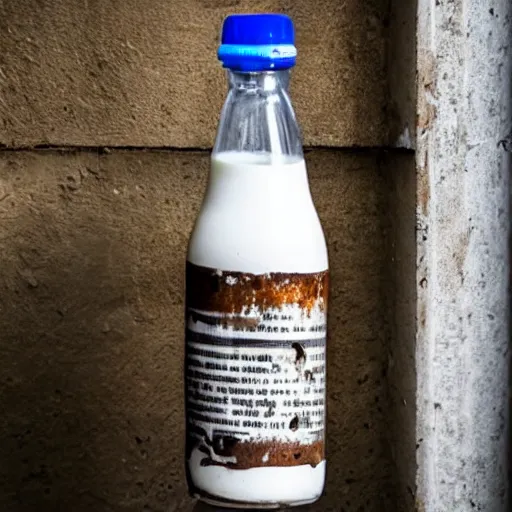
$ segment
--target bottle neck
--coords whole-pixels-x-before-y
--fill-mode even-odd
[[[222,112],[213,153],[234,152],[256,153],[268,155],[269,162],[280,162],[303,157],[300,133],[288,93],[289,70],[246,73],[228,71],[229,91]]]
[[[280,89],[288,90],[290,74],[289,70],[275,71],[271,71],[248,73],[236,72],[228,70],[228,79],[230,88],[236,89],[241,94],[245,93],[252,94],[259,92],[270,93],[278,93]]]

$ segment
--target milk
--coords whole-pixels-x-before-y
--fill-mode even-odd
[[[273,159],[269,153],[225,152],[213,155],[209,181],[204,201],[189,244],[188,261],[201,266],[260,274],[272,271],[306,273],[323,271],[328,268],[327,250],[321,225],[311,197],[304,158],[283,156]]]

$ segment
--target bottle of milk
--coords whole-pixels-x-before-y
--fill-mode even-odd
[[[295,63],[294,28],[291,19],[282,14],[233,15],[225,19],[218,57],[228,71],[229,86],[212,155],[209,185],[189,243],[186,282],[186,406],[187,434],[186,463],[190,494],[216,506],[259,509],[307,504],[316,501],[323,491],[325,475],[325,426],[326,326],[328,291],[328,259],[324,235],[310,193],[300,134],[288,93],[289,72]]]

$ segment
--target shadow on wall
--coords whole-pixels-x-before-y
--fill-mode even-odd
[[[509,501],[512,507],[512,418],[512,230],[509,231],[509,288],[508,292],[509,308],[508,328],[509,332],[509,405],[508,420],[507,424],[508,430],[508,465]],[[512,127],[511,125],[510,139],[510,143],[508,159],[509,185],[509,210],[510,224],[512,224]],[[512,98],[512,81],[510,97]]]
[[[191,511],[195,504],[187,497],[182,462],[183,421],[182,370],[183,344],[183,276],[186,241],[201,199],[209,161],[205,153],[114,152],[110,154],[39,152],[0,153],[0,321],[3,331],[0,341],[0,509],[12,512],[58,510],[78,512],[143,511]],[[388,450],[385,443],[386,420],[385,347],[382,208],[384,203],[383,182],[372,156],[317,151],[307,154],[312,188],[329,241],[332,272],[329,365],[328,485],[321,512],[382,511],[390,497]]]
[[[398,154],[387,154],[381,163],[385,170],[388,196],[387,214],[389,218],[390,230],[387,240],[388,253],[388,266],[386,274],[389,280],[386,297],[388,301],[388,320],[390,327],[390,342],[388,348],[389,367],[388,376],[389,399],[388,403],[389,429],[388,434],[392,450],[394,467],[393,474],[397,491],[397,511],[410,511],[415,509],[416,483],[416,393],[416,342],[417,293],[416,288],[417,274],[416,227],[416,175],[415,156],[413,152],[402,152]]]

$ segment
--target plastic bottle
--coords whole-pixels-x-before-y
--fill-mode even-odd
[[[324,437],[325,433],[325,354],[328,289],[328,258],[324,236],[310,192],[298,126],[287,90],[290,69],[295,64],[294,29],[291,19],[283,15],[234,15],[226,18],[218,56],[228,70],[229,92],[222,111],[205,197],[189,242],[186,283],[186,395],[187,435],[186,464],[190,493],[213,505],[240,508],[271,508],[306,504],[317,500],[323,491],[325,475]]]

